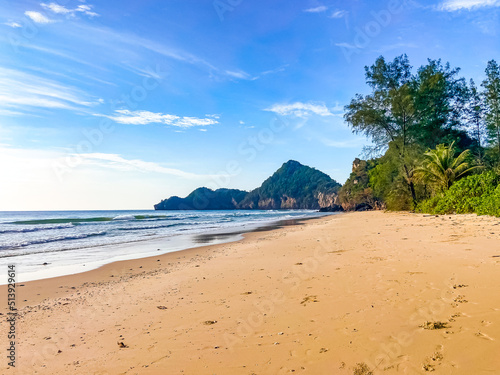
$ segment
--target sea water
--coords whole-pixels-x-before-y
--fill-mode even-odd
[[[5,265],[16,264],[18,282],[27,281],[76,273],[96,268],[104,264],[120,260],[140,258],[205,245],[204,241],[196,241],[197,235],[220,232],[239,233],[284,220],[317,217],[325,214],[307,210],[233,211],[172,211],[134,211],[68,211],[0,212],[0,258]],[[221,242],[237,239],[236,233],[233,237],[222,237],[214,242]],[[6,284],[6,280],[0,279],[0,284]],[[1,269],[0,276],[6,271]]]

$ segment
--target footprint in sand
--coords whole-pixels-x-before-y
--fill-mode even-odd
[[[454,322],[456,318],[460,317],[463,315],[460,313],[456,313],[450,316],[452,317],[449,318],[449,322]]]
[[[312,302],[319,302],[316,295],[311,295],[313,296],[308,296],[304,297],[301,303],[304,306],[306,306],[307,303]]]
[[[477,332],[475,335],[480,338],[492,341],[494,341],[494,339],[487,335],[481,332]]]
[[[438,366],[443,359],[443,355],[440,351],[436,351],[431,357],[426,359],[422,366],[425,372],[431,372],[435,371],[437,364]],[[440,350],[439,347],[443,348],[440,344],[437,349]]]
[[[467,300],[466,300],[464,295],[458,295],[454,300],[454,302],[459,303],[466,303],[469,301]]]

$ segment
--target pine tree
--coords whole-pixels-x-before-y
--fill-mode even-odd
[[[469,99],[468,103],[467,114],[469,125],[470,132],[477,143],[477,147],[478,157],[480,161],[482,158],[482,148],[484,139],[485,131],[485,124],[484,119],[485,109],[484,98],[478,90],[473,79],[471,79],[469,85]]]
[[[483,82],[482,85],[484,89],[484,98],[486,106],[486,120],[488,139],[489,142],[497,147],[497,151],[500,157],[500,67],[494,59],[488,62],[486,70],[486,78]]]

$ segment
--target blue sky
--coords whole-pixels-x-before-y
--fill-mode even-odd
[[[356,93],[367,93],[363,69],[381,55],[389,59],[406,52],[415,68],[425,63],[427,58],[440,58],[462,68],[462,76],[481,82],[488,59],[500,59],[500,0],[384,1],[197,0],[101,1],[62,0],[54,2],[0,0],[0,210],[79,209],[144,209],[171,195],[185,195],[198,186],[254,189],[286,160],[294,159],[324,171],[343,184],[349,175],[352,161],[369,141],[351,133],[343,121],[343,108]]]

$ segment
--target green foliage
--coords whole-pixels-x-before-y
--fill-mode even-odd
[[[248,193],[245,191],[234,189],[218,189],[214,191],[207,188],[203,187],[195,190],[185,198],[181,198],[176,196],[164,200],[153,207],[157,210],[217,210],[234,209],[239,202],[241,202]]]
[[[471,79],[469,85],[467,112],[468,129],[474,140],[473,151],[481,162],[483,159],[483,144],[486,137],[485,112],[485,108],[484,95],[481,95],[475,84],[474,80]]]
[[[420,67],[414,76],[407,56],[403,55],[387,63],[382,56],[370,67],[366,67],[366,82],[372,89],[371,94],[364,96],[358,94],[346,108],[345,119],[355,133],[361,133],[371,138],[375,150],[387,149],[390,144],[391,163],[396,163],[395,174],[391,174],[392,183],[383,183],[392,190],[382,192],[387,199],[392,196],[399,207],[406,207],[407,190],[411,196],[411,206],[415,207],[418,200],[418,187],[414,172],[421,156],[421,150],[434,147],[440,143],[456,143],[462,150],[474,143],[462,128],[466,113],[468,94],[468,87],[464,79],[457,77],[459,69],[452,69],[449,64],[442,64],[440,60],[428,60],[428,64]],[[381,186],[381,179],[375,176],[375,185]],[[399,188],[397,192],[392,191],[393,187]]]
[[[185,198],[175,196],[165,200],[154,206],[156,210],[214,210],[237,209],[288,209],[292,208],[299,209],[319,209],[319,195],[335,197],[341,185],[324,173],[312,168],[303,165],[290,159],[258,188],[250,192],[233,189],[218,189],[214,191],[204,187],[196,189]]]
[[[497,146],[498,154],[500,154],[500,67],[494,59],[488,62],[486,70],[486,78],[481,85],[484,87],[484,95],[486,107],[486,119],[488,139],[490,143]]]
[[[436,186],[438,190],[444,191],[449,189],[454,182],[464,177],[480,167],[474,166],[466,159],[470,159],[470,150],[465,150],[456,157],[455,156],[456,153],[453,142],[449,147],[442,144],[437,146],[436,149],[430,150],[424,153],[425,158],[421,167],[417,169],[417,173],[424,181]]]
[[[357,159],[353,162],[353,170],[348,179],[344,184],[339,191],[339,201],[345,210],[352,210],[358,207],[367,205],[373,208],[380,205],[380,203],[375,197],[372,188],[369,186],[370,180],[369,172],[375,167],[376,162],[372,160],[368,161]]]
[[[452,185],[450,189],[435,196],[421,203],[418,207],[418,211],[427,213],[438,214],[448,214],[455,213],[459,214],[474,213],[481,215],[485,215],[500,216],[500,175],[493,171],[488,171],[483,173],[466,177]]]
[[[283,199],[286,197],[294,199],[293,207],[285,207],[288,208],[319,208],[318,201],[318,194],[333,194],[337,193],[341,186],[340,184],[324,173],[315,169],[303,165],[295,161],[290,160],[277,170],[273,175],[263,182],[261,187],[250,192],[240,204],[239,207],[244,208],[255,208],[259,206],[259,202],[268,201],[273,202],[265,207],[276,209],[283,208]]]
[[[429,59],[427,64],[419,68],[416,75],[412,81],[414,104],[417,114],[418,125],[413,133],[414,141],[428,148],[433,148],[440,143],[451,143],[461,138],[467,138],[466,134],[459,129],[465,114],[465,105],[467,101],[467,86],[464,79],[457,77],[460,69],[456,68],[452,69],[448,63],[443,65],[441,60],[433,60]]]
[[[416,164],[421,156],[421,152],[419,148],[415,147],[408,149],[405,158],[405,163],[401,163],[401,158],[397,150],[391,142],[388,149],[384,155],[378,159],[375,168],[369,171],[370,181],[370,185],[377,200],[384,203],[385,207],[390,210],[408,210],[413,209],[414,204],[412,192],[410,188],[409,179],[413,185],[416,201],[426,197],[425,187],[418,183],[414,175],[414,164]],[[408,170],[403,169],[406,166]]]
[[[479,169],[478,165],[487,170],[500,165],[500,68],[494,60],[489,62],[486,71],[486,80],[482,83],[483,91],[479,91],[472,79],[469,84],[459,76],[460,70],[438,60],[430,60],[413,74],[407,55],[402,55],[389,62],[380,56],[372,66],[365,68],[367,84],[372,91],[367,95],[357,94],[346,107],[345,119],[354,133],[361,133],[371,139],[374,152],[386,151],[380,158],[372,160],[373,166],[367,170],[368,182],[360,175],[352,174],[339,194],[344,206],[354,206],[364,200],[374,200],[392,210],[420,209],[426,212],[440,211],[481,212],[495,213],[499,197],[490,191],[477,204],[478,196],[460,204],[457,200],[460,195],[457,191],[466,177]],[[352,181],[363,182],[356,187]]]

